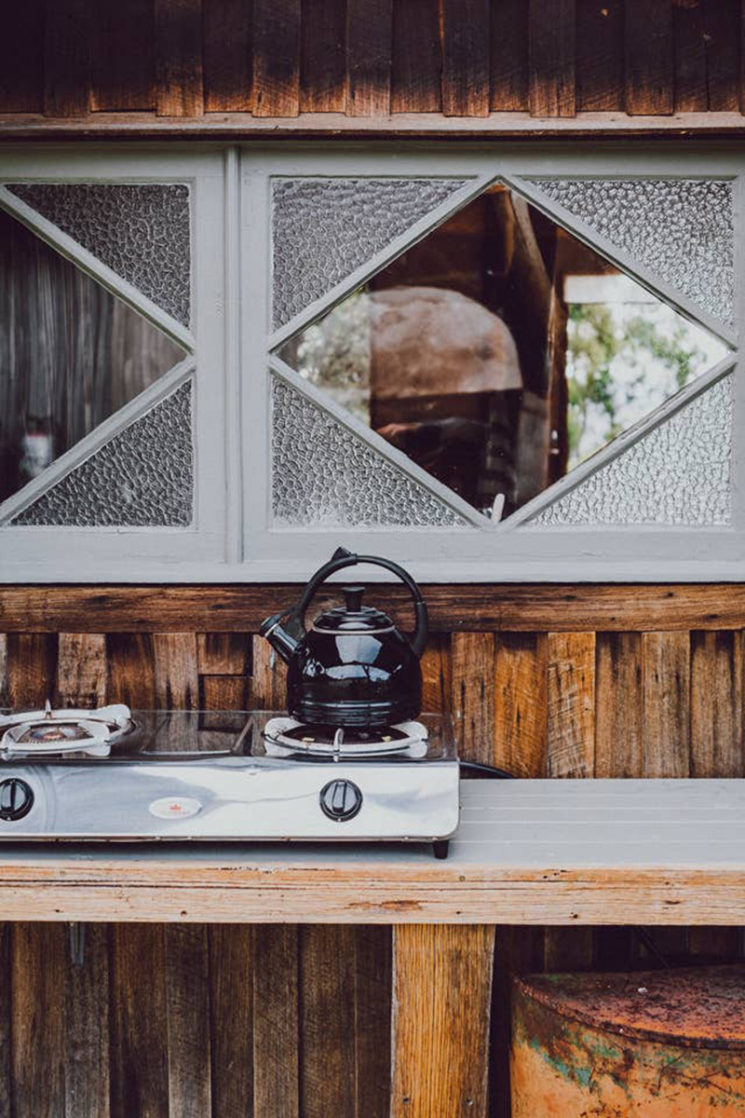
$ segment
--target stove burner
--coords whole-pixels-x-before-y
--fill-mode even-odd
[[[95,710],[53,710],[48,700],[43,711],[24,712],[0,717],[0,758],[7,761],[19,756],[53,756],[65,753],[79,753],[93,757],[108,757],[111,751],[111,746],[131,733],[134,727],[129,708],[122,704],[115,704]]]
[[[414,721],[407,722],[385,728],[368,731],[356,727],[342,728],[300,723],[290,717],[277,717],[268,721],[264,729],[264,735],[267,745],[278,747],[280,756],[288,752],[339,758],[355,756],[373,757],[406,752],[412,756],[425,755],[427,750],[427,729],[422,723]]]
[[[32,742],[37,743],[46,743],[62,741],[89,739],[91,735],[78,723],[60,723],[48,726],[33,725],[29,726],[15,739],[20,743]]]

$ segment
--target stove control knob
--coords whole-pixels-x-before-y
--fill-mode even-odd
[[[338,822],[344,822],[352,819],[357,815],[362,805],[363,798],[362,793],[356,784],[348,780],[342,779],[336,779],[326,784],[320,793],[320,805],[327,817]]]
[[[11,778],[0,781],[0,819],[7,821],[17,821],[27,815],[33,806],[34,796],[32,789],[25,781],[17,778]]]

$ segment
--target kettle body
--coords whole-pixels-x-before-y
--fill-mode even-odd
[[[391,561],[371,556],[356,556],[340,548],[331,560],[312,577],[297,607],[284,614],[274,615],[265,621],[259,630],[288,663],[287,702],[289,713],[300,721],[316,725],[374,730],[417,717],[421,709],[422,691],[420,657],[427,635],[427,612],[419,589],[409,575]],[[306,631],[304,621],[306,609],[319,584],[331,573],[359,562],[376,563],[401,576],[413,595],[417,625],[414,637],[410,640],[400,632],[384,612],[362,604],[364,587],[357,585],[343,586],[345,605],[322,612]]]

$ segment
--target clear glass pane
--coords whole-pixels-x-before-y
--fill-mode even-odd
[[[656,275],[689,297],[705,310],[723,322],[731,324],[734,318],[734,256],[732,183],[725,181],[666,179],[605,180],[601,179],[552,179],[533,181],[548,197],[559,203],[615,246],[624,250]]]
[[[28,525],[115,526],[188,526],[192,520],[193,490],[193,454],[191,416],[191,383],[186,383],[123,430],[13,519],[12,523]]]
[[[531,524],[558,526],[573,524],[600,525],[635,524],[710,525],[727,524],[731,518],[731,487],[732,377],[728,376],[703,393],[617,458],[597,471],[531,520]]]
[[[272,193],[273,213],[273,323],[280,326],[355,270],[463,185],[463,180],[439,179],[344,179],[303,178],[275,180]]]
[[[280,349],[280,357],[303,377],[485,515],[502,518],[532,499],[719,361],[728,352],[721,341],[668,306],[510,189],[498,183],[441,225],[313,325],[293,337]]]
[[[0,501],[10,497],[94,428],[154,382],[185,355],[178,346],[12,218],[0,210]]]
[[[350,430],[289,385],[275,378],[273,384],[272,488],[274,521],[276,525],[339,527],[392,526],[463,526],[466,521],[422,486],[370,448]]]
[[[190,317],[190,236],[189,187],[181,184],[12,184],[9,189],[184,325],[188,325]]]

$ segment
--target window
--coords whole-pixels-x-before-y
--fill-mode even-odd
[[[248,580],[302,578],[338,545],[395,555],[425,580],[738,578],[743,556],[738,347],[740,156],[726,151],[639,149],[549,151],[509,145],[422,152],[227,148],[223,151],[19,153],[7,161],[0,197],[0,282],[6,295],[1,330],[3,418],[0,428],[0,576],[6,580]]]

